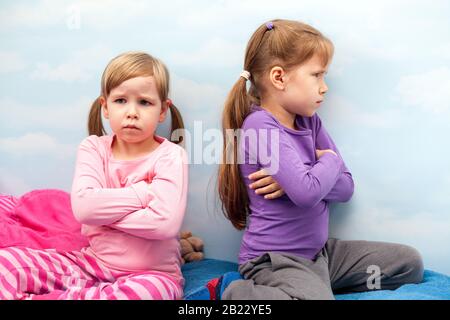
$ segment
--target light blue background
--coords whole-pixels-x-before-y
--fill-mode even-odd
[[[450,4],[447,0],[424,1],[318,1],[253,1],[246,1],[30,1],[1,1],[0,13],[0,192],[20,195],[33,189],[52,188],[70,190],[77,146],[86,135],[86,122],[90,104],[99,94],[101,73],[109,60],[123,51],[144,50],[162,59],[170,68],[172,79],[172,100],[180,107],[188,128],[192,129],[195,121],[203,121],[203,129],[218,128],[224,98],[241,71],[245,46],[252,32],[263,22],[277,17],[302,20],[319,29],[335,43],[335,56],[328,75],[329,94],[318,113],[339,148],[355,179],[355,194],[349,203],[332,205],[330,234],[343,239],[362,239],[398,242],[414,246],[422,253],[427,268],[450,274],[450,105]],[[215,189],[217,165],[191,164],[190,169],[190,184],[188,208],[183,228],[203,238],[207,257],[236,260],[241,236],[222,216]]]

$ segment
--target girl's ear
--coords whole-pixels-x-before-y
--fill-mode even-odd
[[[168,99],[162,102],[161,110],[159,118],[159,123],[165,122],[164,121],[167,115],[167,113],[170,107],[171,102],[172,103],[170,99]]]
[[[109,114],[107,109],[106,100],[102,95],[99,99],[99,100],[103,114],[103,116],[107,119],[109,119]]]
[[[277,89],[280,90],[284,90],[285,86],[285,82],[284,78],[286,74],[286,73],[282,67],[278,66],[274,66],[270,71],[269,76],[269,80],[272,85]]]

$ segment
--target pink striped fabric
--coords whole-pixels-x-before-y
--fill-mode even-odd
[[[145,300],[162,299],[167,300],[182,299],[183,293],[182,287],[169,275],[159,272],[141,272],[137,273],[121,272],[110,269],[92,256],[82,251],[76,251],[64,252],[53,249],[38,250],[21,247],[9,247],[0,249],[0,299],[41,299],[61,300],[96,299]]]
[[[8,195],[0,194],[0,212],[5,212],[10,213],[14,211],[14,208],[18,202],[18,199],[11,195]]]

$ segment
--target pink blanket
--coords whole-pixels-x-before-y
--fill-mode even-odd
[[[0,194],[0,247],[17,246],[23,246],[36,249],[40,249],[53,248],[65,251],[78,250],[88,245],[87,239],[81,235],[81,224],[74,219],[70,201],[70,194],[62,190],[52,189],[44,189],[42,190],[34,190],[21,196],[19,199],[9,195]]]

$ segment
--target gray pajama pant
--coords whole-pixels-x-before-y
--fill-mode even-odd
[[[348,292],[360,292],[381,289],[395,289],[404,284],[411,283],[418,283],[422,281],[424,268],[421,256],[417,250],[405,245],[384,242],[362,241],[347,241],[330,238],[314,260],[311,260],[290,254],[271,252],[266,253],[239,266],[239,271],[245,280],[235,280],[224,290],[222,300],[288,300],[292,299],[309,300],[324,300],[335,299],[333,294]]]

